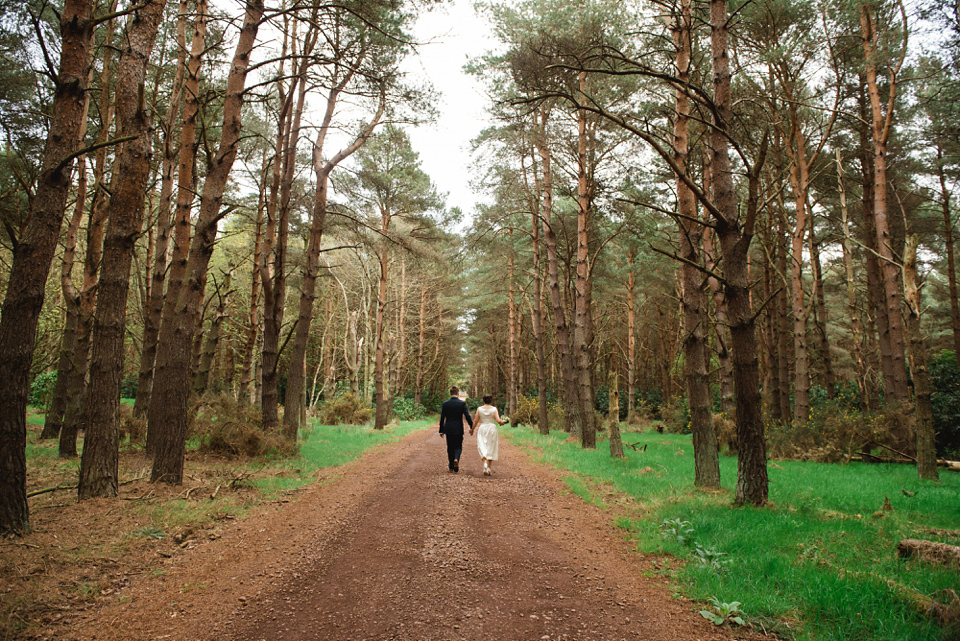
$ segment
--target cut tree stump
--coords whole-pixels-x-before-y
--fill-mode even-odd
[[[905,558],[914,556],[922,560],[943,565],[960,570],[960,546],[918,539],[904,539],[898,543],[897,548],[900,557]]]

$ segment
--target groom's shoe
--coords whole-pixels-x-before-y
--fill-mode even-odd
[[[453,472],[457,473],[459,470],[459,459],[454,459],[453,464]]]

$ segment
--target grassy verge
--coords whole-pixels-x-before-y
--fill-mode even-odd
[[[960,474],[942,471],[939,483],[919,482],[913,466],[856,464],[838,465],[783,461],[769,463],[770,508],[736,508],[730,503],[736,478],[736,458],[720,457],[723,492],[701,492],[693,489],[693,455],[690,436],[627,432],[623,438],[638,449],[627,448],[627,461],[611,460],[605,441],[595,451],[585,451],[558,432],[545,437],[528,428],[500,430],[512,442],[535,451],[539,460],[571,473],[566,479],[571,491],[605,507],[629,497],[633,509],[618,512],[617,522],[645,553],[672,555],[683,562],[666,564],[680,591],[699,601],[739,602],[748,620],[797,639],[837,640],[888,639],[932,640],[948,638],[948,632],[918,612],[915,597],[957,587],[957,572],[918,562],[897,559],[896,543],[903,538],[924,538],[960,545]]]
[[[316,480],[316,473],[320,470],[345,464],[371,448],[384,443],[393,442],[414,431],[425,429],[436,421],[422,420],[392,424],[378,431],[368,427],[346,426],[326,426],[313,423],[301,432],[300,455],[294,459],[279,460],[268,466],[275,472],[268,476],[259,475],[253,482],[268,498],[281,492],[293,490]],[[250,468],[258,469],[259,465]]]

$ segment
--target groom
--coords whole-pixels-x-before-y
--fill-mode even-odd
[[[449,466],[450,472],[457,473],[459,469],[459,460],[461,456],[464,433],[463,420],[464,416],[472,428],[472,420],[465,402],[459,398],[459,389],[454,385],[450,390],[451,397],[443,403],[439,424],[439,431],[441,438],[446,437],[446,442]]]

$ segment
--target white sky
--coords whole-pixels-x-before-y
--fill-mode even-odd
[[[420,16],[414,35],[422,42],[430,42],[422,48],[419,58],[411,61],[410,73],[423,73],[442,95],[437,106],[439,114],[436,124],[419,127],[409,131],[414,148],[420,155],[423,170],[430,176],[439,191],[448,193],[447,207],[460,207],[466,216],[471,216],[478,198],[469,185],[471,177],[469,143],[487,124],[485,110],[488,101],[476,79],[464,73],[463,67],[470,59],[494,48],[496,44],[485,22],[476,16],[471,0],[454,0]]]

